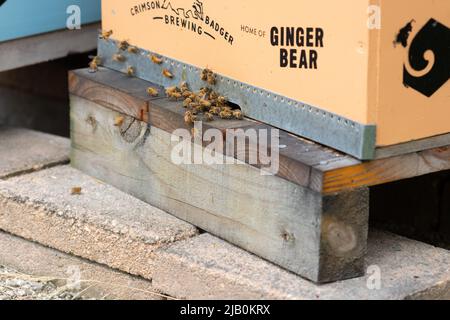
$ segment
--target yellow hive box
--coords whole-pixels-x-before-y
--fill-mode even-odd
[[[196,87],[199,70],[208,67],[220,76],[216,89],[227,95],[231,101],[240,105],[246,115],[343,151],[362,159],[374,158],[376,147],[389,146],[449,133],[450,127],[450,0],[340,0],[283,0],[279,1],[241,0],[218,1],[214,0],[102,0],[103,30],[113,30],[113,40],[126,40],[143,50],[123,63],[110,59],[117,47],[113,41],[100,41],[99,49],[106,66],[123,71],[130,65],[136,68],[136,76],[165,85],[172,85],[184,80]],[[165,63],[155,66],[148,58],[149,54],[159,54]],[[167,69],[175,75],[173,79],[163,78],[160,69]]]

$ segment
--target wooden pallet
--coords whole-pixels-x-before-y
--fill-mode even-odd
[[[86,69],[70,72],[69,79],[71,105],[72,165],[145,201],[291,271],[316,282],[329,282],[358,276],[364,274],[364,262],[367,240],[369,205],[369,186],[381,184],[444,170],[450,169],[450,146],[375,160],[370,162],[362,162],[333,150],[284,132],[280,132],[280,148],[279,171],[275,176],[261,175],[260,164],[222,165],[175,165],[171,160],[173,130],[181,128],[191,129],[183,121],[184,110],[180,103],[163,98],[151,98],[145,92],[150,83],[103,68],[96,73],[89,73]],[[229,129],[276,129],[267,125],[247,119],[240,121],[219,120],[204,124],[204,129],[217,128],[223,132]],[[231,157],[247,154],[250,150],[238,148]],[[118,115],[125,119],[120,126],[113,125]],[[196,147],[204,149],[205,145]]]

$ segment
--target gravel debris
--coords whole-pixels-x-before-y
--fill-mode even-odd
[[[47,277],[39,277],[23,274],[10,268],[0,265],[0,300],[87,300],[88,298],[83,295],[83,290],[80,288],[74,288],[68,285],[66,280],[62,279],[55,279]]]

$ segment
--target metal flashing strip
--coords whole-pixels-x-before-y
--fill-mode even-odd
[[[364,125],[310,105],[296,101],[268,91],[217,74],[217,81],[214,90],[227,97],[229,101],[240,106],[244,114],[248,117],[271,125],[341,151],[362,160],[374,159],[376,142],[376,125]],[[197,90],[208,85],[199,78],[203,69],[141,49],[136,54],[125,51],[119,51],[126,59],[123,63],[112,60],[113,55],[119,52],[117,41],[99,39],[98,50],[103,66],[118,71],[126,73],[129,66],[134,68],[135,76],[142,79],[165,87],[178,85],[185,80],[192,90]],[[163,59],[162,65],[154,64],[149,57],[154,54]],[[171,79],[163,76],[162,69],[167,69],[175,76]]]

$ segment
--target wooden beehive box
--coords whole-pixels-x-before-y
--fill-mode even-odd
[[[80,12],[81,24],[86,24],[96,22],[100,20],[101,13],[100,6],[100,0],[41,0],[37,1],[21,0],[0,0],[0,43],[6,41],[35,35],[48,32],[64,29],[67,27],[67,21],[73,11],[67,9],[71,6],[75,5],[80,8]]]
[[[226,1],[200,0],[159,0],[142,2],[133,0],[102,0],[103,30],[113,30],[112,40],[125,40],[142,49],[137,55],[130,55],[125,63],[115,62],[110,57],[118,50],[115,42],[100,40],[99,47],[105,66],[124,72],[128,66],[134,66],[138,77],[167,86],[186,81],[193,87],[204,86],[198,75],[201,69],[208,67],[219,75],[216,89],[241,106],[246,115],[345,152],[361,159],[373,159],[378,148],[439,136],[442,144],[448,144],[450,128],[450,86],[448,82],[450,74],[450,0],[400,0],[391,1],[369,0],[340,1],[330,0],[288,0],[272,2],[230,0]],[[151,64],[148,54],[159,54],[165,62],[161,65]],[[161,74],[162,69],[167,69],[175,75],[173,79],[164,78]]]

